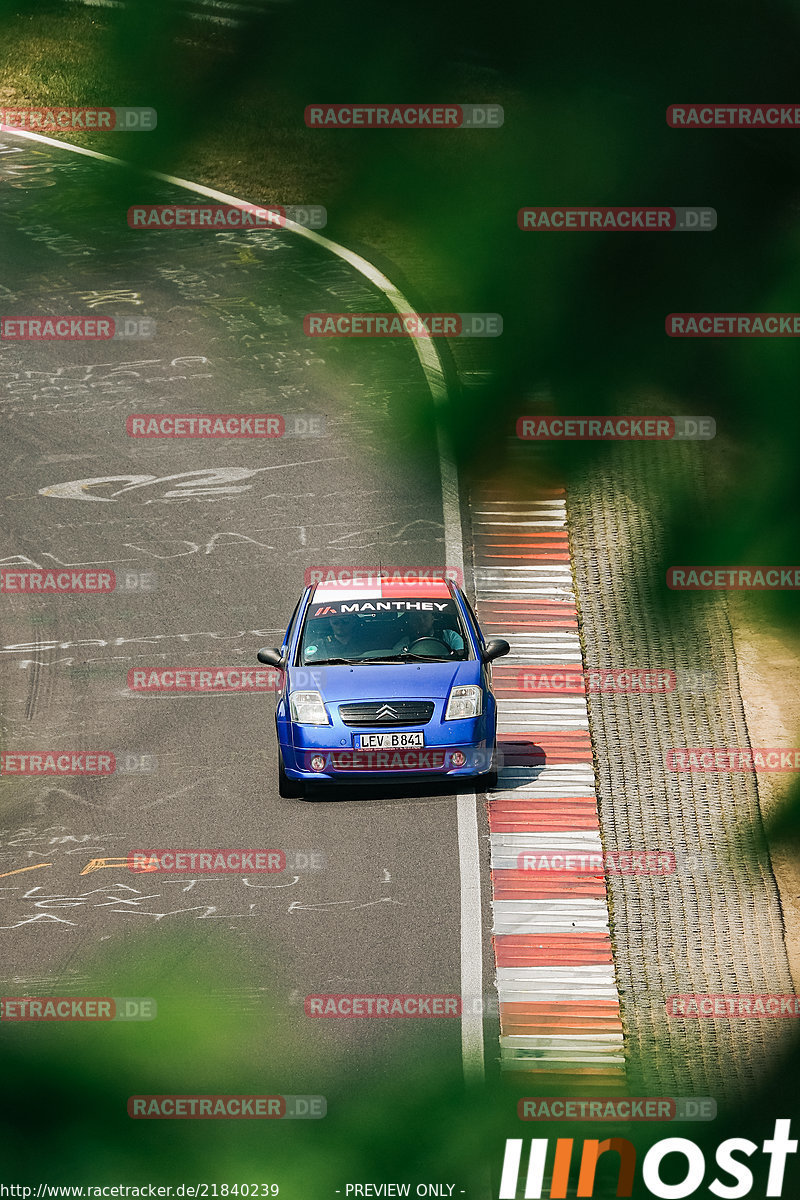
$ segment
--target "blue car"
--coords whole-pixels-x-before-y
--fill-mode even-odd
[[[302,798],[308,785],[479,777],[487,790],[496,783],[496,703],[491,687],[491,661],[509,652],[509,642],[497,638],[486,643],[470,604],[457,584],[443,579],[362,577],[357,584],[323,582],[304,589],[279,649],[260,649],[257,659],[284,672],[276,710],[280,796]]]

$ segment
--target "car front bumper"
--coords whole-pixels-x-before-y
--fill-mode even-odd
[[[352,735],[357,731],[329,726],[289,725],[292,743],[281,741],[280,746],[286,776],[307,782],[350,783],[397,780],[411,777],[434,778],[438,776],[475,777],[489,772],[493,767],[494,736],[487,737],[485,718],[457,721],[437,728],[425,727],[425,747],[362,751],[354,749]],[[323,765],[317,769],[311,766],[312,759],[324,759]],[[364,733],[376,731],[364,729]]]

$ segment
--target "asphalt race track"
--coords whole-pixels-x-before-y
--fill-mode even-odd
[[[118,769],[110,776],[3,777],[0,843],[4,995],[71,994],[112,960],[123,973],[105,980],[110,994],[158,996],[160,955],[179,953],[181,978],[223,1009],[243,1014],[252,1066],[269,1072],[275,1091],[324,1094],[330,1056],[347,1053],[353,1070],[397,1063],[411,1037],[415,1054],[438,1053],[449,1067],[461,1060],[459,1021],[379,1021],[309,1020],[302,999],[316,993],[460,993],[459,866],[454,797],[438,792],[352,790],[310,803],[278,799],[272,692],[138,693],[127,686],[131,668],[253,668],[258,647],[279,644],[310,565],[442,565],[445,561],[441,482],[434,437],[417,435],[432,419],[432,400],[409,339],[315,340],[303,334],[303,314],[320,310],[390,311],[386,299],[352,268],[319,246],[284,230],[237,232],[132,230],[125,225],[130,203],[193,203],[193,196],[97,161],[4,134],[0,148],[0,209],[6,250],[0,290],[4,316],[104,315],[156,322],[152,336],[125,340],[0,343],[7,524],[0,553],[3,566],[114,571],[118,587],[106,595],[4,595],[2,628],[3,751],[113,751]],[[142,875],[127,870],[126,855],[141,847],[282,849],[289,860],[282,874]],[[274,438],[134,438],[125,431],[129,413],[283,414],[287,435]],[[263,1032],[281,1026],[299,1033],[308,1052],[302,1067],[286,1052]]]

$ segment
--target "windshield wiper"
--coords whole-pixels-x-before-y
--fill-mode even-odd
[[[418,655],[411,652],[407,652],[403,654],[389,655],[379,658],[359,660],[365,663],[375,663],[382,664],[396,662],[408,662],[412,661],[427,662],[448,662],[453,660],[447,658],[424,655]]]
[[[304,666],[311,667],[322,665],[351,665],[360,660],[354,660],[338,657],[333,657],[322,659],[313,659],[305,663]]]

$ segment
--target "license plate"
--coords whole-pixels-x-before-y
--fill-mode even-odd
[[[374,733],[355,735],[355,748],[364,750],[371,749],[401,749],[407,747],[424,746],[424,736],[422,732],[395,733]]]

